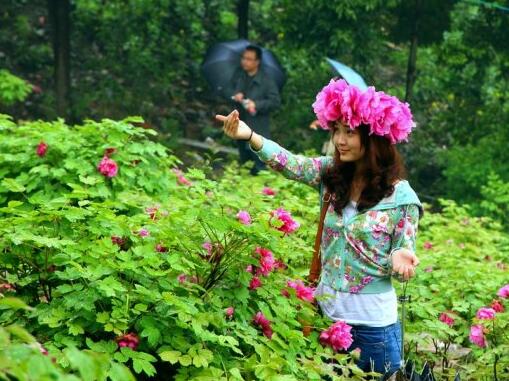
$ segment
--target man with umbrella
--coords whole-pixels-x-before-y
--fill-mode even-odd
[[[235,71],[230,81],[222,90],[222,95],[228,100],[234,103],[234,107],[238,110],[242,119],[251,126],[254,131],[266,137],[270,137],[269,119],[269,114],[280,106],[280,97],[278,88],[275,82],[260,66],[262,59],[262,49],[254,45],[248,45],[243,52],[241,58],[241,67]],[[240,157],[240,162],[244,163],[249,160],[254,161],[254,165],[251,170],[251,174],[255,175],[261,170],[265,168],[265,164],[249,148],[246,142],[242,141],[237,141]]]

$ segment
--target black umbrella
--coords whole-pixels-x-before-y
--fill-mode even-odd
[[[202,67],[202,71],[206,79],[214,91],[219,92],[229,83],[234,73],[240,66],[240,58],[246,47],[252,44],[248,41],[243,39],[237,40],[218,43],[209,48],[206,54]],[[261,48],[262,52],[261,70],[274,80],[279,89],[281,90],[286,80],[286,75],[281,65],[273,53],[264,48]]]

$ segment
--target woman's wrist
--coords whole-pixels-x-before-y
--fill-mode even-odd
[[[246,139],[239,139],[239,140],[248,142],[248,143],[250,142],[252,137],[254,133],[254,130],[251,129],[251,132],[248,138]]]
[[[250,140],[248,142],[250,146],[254,151],[258,151],[262,148],[263,144],[263,137],[260,135],[256,133],[253,133],[251,136]]]

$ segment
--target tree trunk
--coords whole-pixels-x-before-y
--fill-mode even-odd
[[[248,39],[248,24],[249,4],[249,0],[238,0],[237,10],[238,12],[238,37],[241,39]]]
[[[56,112],[59,117],[70,117],[70,36],[70,0],[48,0],[48,12],[52,33],[52,38],[54,58],[54,76],[56,95]]]
[[[406,82],[406,86],[405,101],[409,103],[413,95],[413,88],[416,78],[416,63],[418,44],[418,27],[420,16],[421,4],[421,0],[415,0],[415,4],[414,23],[411,36],[411,41],[408,62],[407,69]]]

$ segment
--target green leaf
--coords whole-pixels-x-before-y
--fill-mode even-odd
[[[178,362],[180,357],[183,354],[179,351],[165,351],[158,354],[163,361],[171,362],[169,363],[174,364]]]
[[[3,179],[1,184],[9,191],[18,193],[19,192],[24,192],[26,188],[22,185],[18,183],[15,179],[10,178],[7,178]]]
[[[127,367],[121,364],[116,363],[112,363],[111,367],[108,373],[108,375],[111,379],[111,381],[136,381],[135,377],[132,374]]]
[[[12,309],[16,310],[20,309],[31,310],[32,308],[26,304],[21,300],[17,298],[11,297],[2,297],[4,298],[0,298],[0,309]]]
[[[190,355],[184,355],[179,358],[179,360],[180,364],[184,366],[188,366],[192,364],[192,359]]]

